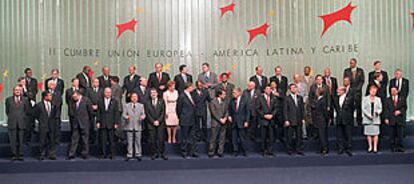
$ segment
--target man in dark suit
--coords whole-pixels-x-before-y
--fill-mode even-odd
[[[250,77],[249,81],[251,81],[255,83],[255,88],[259,90],[261,92],[263,92],[264,88],[267,86],[268,82],[268,80],[266,76],[263,76],[263,68],[260,66],[256,66],[255,70],[257,74],[251,77]]]
[[[327,100],[329,99],[329,102],[326,103],[329,104],[329,112],[328,110],[329,118],[329,122],[332,122],[334,118],[334,113],[333,100],[337,94],[338,84],[337,80],[336,78],[331,76],[331,70],[330,68],[326,68],[324,72],[325,74],[323,77],[323,84],[327,86],[328,88],[328,94],[327,92],[329,98],[324,99]]]
[[[147,88],[148,80],[144,78],[142,78],[141,77],[139,86],[138,86],[133,90],[138,96],[138,102],[142,104],[144,104],[148,101],[150,100],[150,89]]]
[[[134,92],[134,88],[138,87],[140,83],[140,76],[136,74],[136,67],[133,65],[132,65],[128,67],[128,71],[129,75],[125,76],[123,81],[123,85],[122,87],[125,92],[126,96],[125,101],[126,99],[126,103],[129,103],[130,101],[130,95]]]
[[[99,132],[99,148],[100,152],[99,154],[99,158],[107,158],[106,148],[106,144],[109,142],[110,151],[109,155],[109,159],[113,159],[116,154],[116,147],[114,139],[115,135],[114,134],[120,123],[120,116],[118,104],[117,100],[112,98],[112,93],[111,88],[108,87],[104,89],[104,98],[99,100],[98,105],[97,117],[96,126]]]
[[[284,103],[284,107],[283,111],[284,115],[284,120],[285,134],[287,142],[286,147],[287,145],[288,154],[291,155],[295,152],[300,155],[304,155],[303,151],[302,128],[302,124],[305,123],[304,116],[304,107],[303,98],[299,95],[297,95],[297,86],[294,84],[290,84],[289,87],[290,91],[290,95],[286,96]]]
[[[365,95],[368,95],[369,93],[369,86],[370,86],[375,83],[378,83],[376,82],[375,81],[375,75],[376,73],[380,73],[382,75],[382,79],[380,83],[379,89],[378,91],[382,91],[380,93],[384,95],[384,100],[387,96],[387,88],[389,80],[388,75],[386,71],[382,70],[381,65],[381,61],[375,61],[374,64],[374,71],[371,71],[369,74],[367,91]]]
[[[204,88],[204,83],[200,81],[196,81],[196,89],[191,92],[192,98],[194,100],[196,111],[196,117],[197,135],[198,139],[207,142],[207,135],[208,137],[207,130],[207,104],[211,101],[211,97],[210,94],[207,89]],[[201,128],[200,125],[200,120],[201,122]]]
[[[270,83],[274,81],[276,82],[278,91],[282,93],[284,95],[286,95],[287,90],[288,86],[288,81],[287,77],[283,76],[282,73],[282,68],[280,66],[276,66],[278,67],[275,67],[275,76],[274,76],[269,79],[270,80],[269,84]]]
[[[110,73],[110,68],[108,66],[104,66],[102,69],[102,75],[97,78],[99,81],[100,87],[104,89],[107,87],[111,87],[111,83],[110,80],[115,76],[111,76]]]
[[[7,117],[7,124],[9,135],[10,146],[11,148],[12,160],[23,160],[23,145],[24,131],[26,127],[27,116],[31,108],[27,98],[21,97],[22,90],[20,86],[15,86],[13,89],[13,96],[7,98],[5,104],[6,113]]]
[[[316,93],[316,99],[311,106],[313,110],[312,113],[312,117],[315,128],[317,128],[320,145],[320,152],[323,156],[324,155],[328,154],[328,133],[329,115],[329,111],[325,110],[328,108],[327,98],[324,95],[325,91],[321,88],[319,88]]]
[[[360,124],[362,123],[362,88],[364,84],[365,80],[365,76],[364,71],[362,68],[357,67],[357,61],[355,58],[351,58],[350,63],[350,67],[344,70],[343,77],[348,77],[350,80],[350,87],[353,92],[354,96],[357,114],[357,123]]]
[[[261,134],[262,144],[261,149],[263,153],[263,156],[270,155],[268,156],[273,156],[273,145],[274,135],[273,137],[275,123],[274,119],[276,115],[277,111],[277,106],[276,108],[277,103],[281,103],[276,98],[272,96],[272,90],[270,86],[271,85],[267,85],[264,90],[264,94],[258,97],[257,104],[257,113],[260,124],[261,130]]]
[[[394,73],[394,77],[390,82],[390,84],[389,89],[391,94],[391,88],[396,87],[398,90],[398,96],[403,97],[401,98],[407,99],[409,94],[409,80],[405,78],[402,77],[402,71],[399,69],[397,69]]]
[[[25,77],[27,93],[26,92],[30,105],[31,103],[32,110],[35,105],[36,101],[36,96],[38,92],[38,83],[37,79],[33,78],[32,68],[26,68],[24,72],[25,73]],[[35,120],[33,115],[29,115],[27,118],[26,124],[25,135],[25,140],[26,144],[30,144],[31,142],[32,135],[34,132],[34,128]]]
[[[39,160],[44,160],[47,151],[48,155],[48,158],[52,160],[56,159],[55,143],[56,131],[57,121],[60,116],[58,109],[52,102],[53,97],[51,93],[45,90],[42,94],[42,101],[37,104],[34,111],[35,112],[35,116],[39,123],[39,135],[40,143],[39,147],[40,151],[40,155]]]
[[[188,71],[187,65],[180,65],[179,69],[180,73],[175,76],[174,79],[174,80],[176,84],[175,86],[177,91],[179,92],[179,94],[183,93],[185,84],[188,83],[193,83],[192,75],[189,74]]]
[[[316,102],[318,97],[316,95],[318,90],[323,90],[323,94],[322,94],[325,98],[327,103],[327,107],[325,110],[329,112],[330,110],[330,105],[331,97],[329,94],[329,87],[323,83],[323,79],[322,75],[319,74],[315,76],[315,80],[313,85],[311,85],[309,92],[308,102],[310,107],[311,113],[312,114],[314,114],[316,109],[311,107]],[[318,130],[315,125],[312,119],[311,124],[310,123],[309,126],[308,136],[312,138],[313,139],[317,139],[318,137]]]
[[[48,85],[49,81],[53,81],[56,85],[56,86],[55,90],[59,92],[60,95],[63,95],[64,91],[64,80],[60,78],[59,77],[59,70],[57,69],[52,69],[51,73],[51,77],[45,80],[44,85],[45,83],[45,91],[47,91],[49,90],[49,86]]]
[[[61,115],[63,102],[62,98],[62,94],[60,94],[60,92],[56,90],[56,83],[52,80],[50,80],[47,84],[48,88],[47,92],[51,93],[52,97],[51,103],[55,106],[57,113],[56,122],[56,126],[54,126],[55,130],[54,131],[54,142],[55,144],[59,144],[60,143],[61,127]]]
[[[256,89],[255,84],[256,86],[255,82],[251,81],[250,81],[247,86],[247,90],[246,88],[243,92],[243,96],[246,96],[247,102],[248,100],[249,112],[249,126],[248,135],[252,141],[256,139],[258,124],[258,120],[256,111],[257,105],[257,100],[258,98],[261,94],[261,89]]]
[[[223,157],[224,149],[226,134],[226,129],[228,117],[228,105],[227,101],[225,101],[226,96],[226,92],[224,91],[217,91],[216,96],[216,97],[210,104],[209,102],[209,107],[211,114],[211,134],[209,146],[208,150],[208,154],[209,158],[214,156],[216,152],[216,148],[218,147],[217,152],[218,157]]]
[[[79,88],[83,88],[81,89],[85,90],[90,87],[91,87],[92,83],[91,85],[92,82],[90,77],[89,74],[91,70],[91,67],[89,66],[84,66],[82,72],[76,75],[76,78],[79,79]]]
[[[231,93],[235,87],[235,85],[229,82],[229,75],[226,73],[222,73],[221,76],[221,81],[215,88],[217,89],[214,91],[226,91],[226,100],[229,101],[232,97]]]
[[[88,97],[84,96],[78,91],[75,90],[72,96],[73,100],[70,104],[69,112],[69,116],[71,120],[71,128],[72,132],[71,141],[70,147],[68,155],[68,160],[71,160],[75,158],[79,143],[79,139],[81,139],[81,155],[83,159],[87,159],[89,154],[89,129],[91,117],[93,113],[92,105]]]
[[[246,130],[249,126],[248,122],[249,114],[249,108],[246,97],[242,96],[241,95],[241,89],[236,87],[233,91],[233,96],[234,98],[230,101],[229,106],[229,122],[231,123],[232,131],[233,156],[238,156],[238,154],[242,154],[243,156],[247,156],[247,152],[246,139],[247,139],[246,134]]]
[[[345,151],[349,156],[353,156],[351,151],[352,147],[352,130],[354,122],[355,101],[352,92],[347,92],[347,88],[343,86],[338,88],[337,92],[338,94],[334,100],[334,106],[337,114],[336,118],[337,146],[338,150],[338,154],[343,154]],[[345,84],[345,79],[344,82]]]
[[[96,138],[96,133],[95,129],[97,120],[97,115],[99,108],[98,103],[99,105],[99,101],[103,98],[104,88],[102,88],[100,87],[100,83],[98,79],[93,79],[91,87],[87,89],[85,97],[86,96],[87,96],[91,102],[92,106],[92,109],[94,113],[92,114],[90,122],[91,123],[89,127],[89,140],[90,144],[94,144],[96,142],[94,142]]]
[[[186,83],[184,88],[184,92],[180,95],[177,101],[177,105],[176,109],[178,117],[180,121],[179,122],[181,130],[181,153],[184,159],[189,156],[198,157],[197,150],[196,138],[196,134],[197,128],[195,118],[195,103],[191,95],[193,89],[191,83]]]
[[[386,112],[385,119],[385,123],[391,127],[391,148],[393,152],[404,152],[405,150],[403,144],[404,132],[404,128],[406,124],[406,114],[407,106],[406,99],[404,99],[398,95],[398,90],[396,87],[392,87],[390,92],[391,96],[390,97],[386,99],[385,106],[385,114]]]
[[[158,98],[158,90],[154,88],[150,88],[150,95],[151,99],[147,101],[144,106],[146,116],[147,120],[147,126],[149,134],[149,139],[151,150],[150,148],[151,159],[154,160],[160,156],[165,160],[169,160],[165,152],[165,134],[164,136],[165,130],[165,112],[166,108],[165,104],[163,100]]]
[[[162,71],[163,67],[164,66],[160,63],[156,63],[155,66],[155,72],[154,72],[149,75],[148,82],[148,88],[154,88],[158,90],[159,99],[160,98],[161,98],[164,91],[168,90],[167,89],[166,85],[170,79],[169,75],[166,73]]]

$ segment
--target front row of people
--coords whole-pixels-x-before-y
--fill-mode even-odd
[[[130,102],[124,104],[121,113],[117,100],[112,98],[112,88],[105,88],[101,99],[97,103],[96,109],[91,100],[80,92],[75,90],[72,95],[68,111],[71,128],[71,141],[68,151],[68,159],[74,159],[79,149],[82,158],[87,159],[89,154],[90,132],[90,126],[95,125],[98,131],[99,158],[114,158],[116,151],[115,131],[120,128],[122,119],[124,120],[123,129],[126,133],[127,149],[126,161],[134,158],[142,160],[142,148],[141,144],[144,128],[148,133],[148,141],[150,145],[151,159],[161,158],[167,160],[165,145],[166,116],[171,116],[166,110],[166,102],[160,98],[157,89],[149,89],[149,99],[143,104],[139,102],[139,96],[136,92],[130,95]],[[273,156],[274,127],[282,129],[288,154],[304,155],[303,148],[302,126],[305,121],[305,108],[303,99],[297,92],[297,84],[289,84],[289,94],[280,99],[273,95],[271,86],[266,86],[262,94],[254,98],[249,97],[250,93],[243,94],[239,88],[233,89],[231,100],[225,90],[216,91],[216,97],[208,104],[211,114],[211,134],[208,149],[208,157],[223,156],[226,139],[226,135],[230,135],[233,154],[247,156],[247,132],[251,126],[250,113],[256,114],[262,142],[261,149],[263,156]],[[52,103],[53,95],[48,91],[43,91],[42,100],[32,109],[27,99],[21,95],[21,87],[15,86],[13,95],[6,100],[6,113],[8,117],[8,123],[12,160],[23,160],[23,137],[26,119],[30,114],[39,121],[40,155],[39,160],[47,159],[56,160],[55,142],[56,126],[60,116],[60,110]],[[364,133],[367,137],[368,147],[368,152],[378,153],[378,136],[380,132],[381,114],[383,114],[384,122],[392,128],[391,134],[392,150],[398,152],[404,152],[402,141],[404,135],[405,115],[407,107],[406,100],[398,96],[398,91],[396,87],[391,88],[391,96],[383,102],[376,96],[378,88],[374,86],[369,86],[369,95],[363,98],[362,103]],[[181,140],[180,148],[183,157],[198,157],[196,114],[195,102],[191,94],[193,88],[191,83],[186,83],[176,103],[176,114],[179,121]],[[352,92],[345,87],[339,87],[333,101],[336,112],[336,130],[338,155],[345,153],[352,157],[352,131],[354,124],[355,101]],[[329,115],[327,110],[329,106],[323,88],[319,88],[316,93],[316,100],[311,104],[312,112],[312,117],[320,143],[320,152],[324,155],[328,153],[328,137]],[[256,106],[252,108],[250,100],[256,100]],[[281,120],[281,127],[277,126],[277,120]],[[95,118],[96,124],[89,122]]]

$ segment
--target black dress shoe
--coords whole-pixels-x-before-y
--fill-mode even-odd
[[[225,156],[222,154],[218,154],[218,158],[219,157],[221,158]]]
[[[321,152],[322,156],[325,156],[329,153],[325,150],[324,150]]]
[[[352,156],[353,156],[352,152],[348,150],[344,152],[346,153],[346,154],[351,157]]]
[[[338,155],[342,155],[344,152],[345,151],[341,149],[339,150],[338,151]]]
[[[302,151],[298,151],[297,154],[303,156],[305,155]]]
[[[111,154],[109,157],[110,160],[113,160],[114,158]]]
[[[268,152],[267,155],[273,157],[275,154],[272,152]]]
[[[82,158],[82,159],[87,160],[88,158],[88,156],[87,155],[83,155]]]
[[[138,158],[137,156],[137,161],[141,162],[142,161],[142,157],[140,155]]]
[[[73,156],[68,156],[66,160],[72,160],[76,158]]]
[[[48,156],[49,160],[56,160],[56,156],[49,156],[49,158]]]
[[[164,160],[168,160],[168,157],[167,156],[163,154],[162,156],[161,154],[161,158]]]
[[[158,158],[158,155],[155,155],[155,154],[151,156],[151,160],[156,160],[154,159]]]
[[[16,161],[18,158],[14,156],[12,158],[11,156],[11,161]]]
[[[40,158],[39,156],[39,161],[43,161],[44,159],[44,157],[42,155]]]
[[[196,153],[193,153],[191,156],[194,158],[198,158],[200,156]]]
[[[287,155],[291,155],[289,156],[293,155],[293,152],[291,151],[286,152],[289,154]]]
[[[248,156],[246,152],[244,152],[241,154],[245,157],[249,157]]]
[[[125,160],[125,161],[129,162],[128,161],[133,158],[130,157],[126,157]]]
[[[232,156],[237,157],[238,155],[238,153],[236,152],[232,154],[234,155]]]
[[[215,155],[208,154],[209,159],[210,158],[213,158],[214,156]]]
[[[21,156],[16,159],[19,161],[24,161],[24,158]]]

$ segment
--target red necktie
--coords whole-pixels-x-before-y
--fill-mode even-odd
[[[396,108],[397,104],[397,97],[394,97],[394,105]]]
[[[17,96],[16,101],[16,107],[19,107],[20,105],[20,100]]]
[[[270,108],[270,100],[269,96],[266,97],[267,103],[268,108]]]
[[[161,74],[157,74],[158,82],[162,81],[161,80]]]

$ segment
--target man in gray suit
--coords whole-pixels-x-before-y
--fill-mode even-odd
[[[31,109],[30,104],[27,98],[21,96],[22,88],[19,86],[15,86],[13,89],[13,96],[7,98],[5,103],[6,109],[6,114],[8,118],[7,121],[9,136],[10,143],[12,156],[12,160],[19,160],[23,161],[23,141],[25,128],[27,119],[27,115]],[[17,151],[18,148],[18,153]]]
[[[223,155],[225,142],[226,130],[226,124],[228,116],[228,102],[225,100],[226,96],[226,91],[222,90],[218,90],[216,94],[217,97],[209,104],[209,108],[211,113],[212,120],[211,121],[211,135],[209,147],[208,154],[209,157],[213,157],[216,151],[217,143],[217,136],[219,136],[218,139],[218,146],[217,155],[220,157],[224,156]]]
[[[142,124],[146,116],[145,115],[144,105],[140,103],[138,103],[138,94],[134,92],[130,95],[130,100],[132,101],[124,105],[122,116],[125,120],[124,132],[126,130],[128,146],[127,147],[127,156],[126,161],[128,161],[133,158],[133,153],[134,151],[137,158],[139,162],[142,160],[142,152],[141,141],[143,128],[143,124]]]
[[[216,73],[210,71],[210,67],[208,63],[203,63],[202,66],[202,74],[201,72],[198,76],[198,81],[202,81],[204,84],[205,89],[209,89],[210,95],[210,96],[214,96],[214,89],[218,83],[218,78]]]

